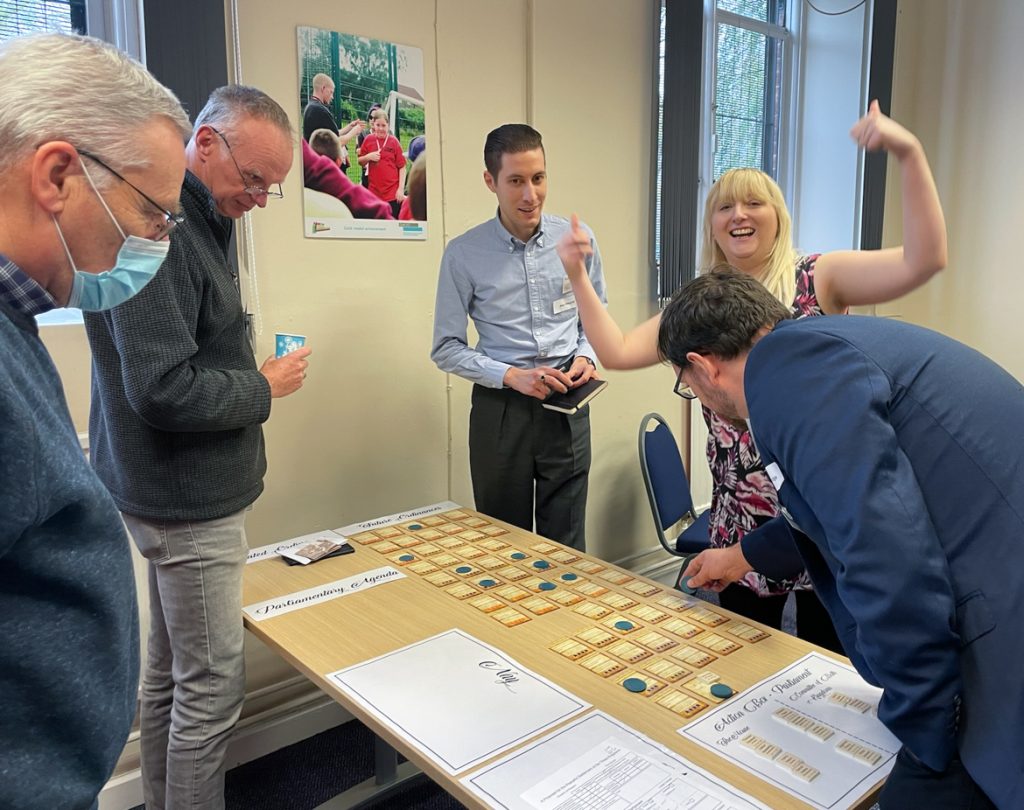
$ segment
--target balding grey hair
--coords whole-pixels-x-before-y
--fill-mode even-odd
[[[139,153],[138,138],[140,128],[163,116],[180,131],[183,144],[192,133],[189,120],[176,96],[153,77],[143,66],[113,46],[91,37],[60,34],[37,34],[14,38],[0,44],[0,175],[44,142],[66,140],[78,149],[95,154],[119,171],[148,168],[153,158]],[[97,183],[106,184],[108,177],[96,177]]]
[[[274,125],[291,141],[295,137],[288,116],[281,106],[268,95],[259,89],[243,85],[229,85],[218,88],[212,92],[207,102],[196,118],[195,129],[207,124],[221,131],[234,129],[243,119],[251,118],[265,121]]]

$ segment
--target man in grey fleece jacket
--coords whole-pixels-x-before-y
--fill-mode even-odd
[[[185,220],[172,234],[169,257],[149,285],[133,300],[106,313],[85,316],[94,362],[90,439],[94,468],[113,496],[149,569],[151,623],[141,709],[141,758],[146,808],[223,808],[224,761],[228,740],[240,713],[245,691],[241,590],[247,548],[243,516],[262,491],[266,462],[261,424],[269,418],[272,398],[291,394],[303,384],[309,349],[257,365],[247,338],[245,316],[227,250],[235,218],[276,196],[293,160],[293,140],[287,116],[277,103],[255,88],[233,86],[216,89],[197,118],[186,152],[187,170],[180,197]]]

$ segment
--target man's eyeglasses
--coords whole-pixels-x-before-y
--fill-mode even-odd
[[[243,183],[245,192],[255,199],[262,197],[273,198],[279,199],[283,198],[283,192],[280,183],[276,184],[276,190],[270,190],[254,184],[247,178],[234,157],[232,148],[225,135],[215,128],[211,126],[210,128],[223,140],[230,156]]]
[[[680,369],[673,391],[677,395],[687,400],[693,400],[697,398],[697,395],[688,384],[684,383],[682,379],[682,373],[683,369]]]
[[[160,240],[167,236],[176,226],[181,224],[185,218],[183,214],[172,212],[164,208],[136,186],[93,154],[79,149],[78,154],[96,163],[121,181],[129,186],[160,212],[162,220],[153,237],[156,240]]]

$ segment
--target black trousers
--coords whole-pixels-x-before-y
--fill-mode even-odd
[[[933,771],[918,761],[904,746],[898,754],[893,768],[879,797],[879,807],[883,810],[903,810],[907,808],[920,808],[924,810],[997,810],[995,806],[973,780],[959,759],[954,759],[944,772]]]
[[[528,530],[548,538],[580,550],[585,550],[585,513],[591,455],[589,407],[571,416],[543,408],[539,400],[525,396],[512,389],[493,389],[475,385],[473,389],[469,433],[470,467],[476,507],[478,511]]]
[[[829,615],[814,591],[795,590],[797,636],[804,640],[841,654],[845,654]],[[783,611],[787,598],[786,594],[761,597],[750,589],[738,584],[731,584],[718,595],[722,607],[776,629],[781,629]]]

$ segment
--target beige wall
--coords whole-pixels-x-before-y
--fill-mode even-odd
[[[942,332],[975,347],[1024,380],[1024,324],[1018,314],[1020,300],[1024,300],[1024,274],[1020,266],[1021,219],[1024,211],[1020,190],[1024,185],[1024,165],[1019,156],[1024,117],[1019,78],[1024,72],[1024,5],[1017,0],[900,0],[892,114],[917,132],[930,158],[946,217],[949,245],[949,267],[921,290],[878,311],[897,315]],[[898,184],[890,161],[884,244],[899,244],[901,231]]]

